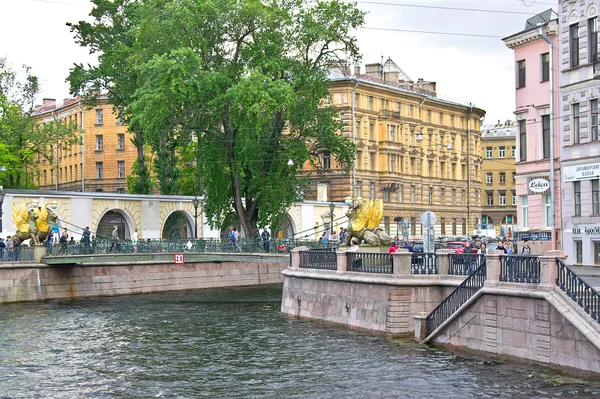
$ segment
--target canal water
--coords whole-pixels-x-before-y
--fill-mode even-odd
[[[573,379],[539,367],[467,357],[418,345],[411,340],[395,341],[383,337],[314,322],[291,319],[279,312],[281,289],[265,287],[158,294],[52,302],[0,305],[0,398],[440,398],[600,398],[600,382]]]

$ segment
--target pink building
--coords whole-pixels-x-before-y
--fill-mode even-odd
[[[516,103],[515,116],[518,123],[516,157],[516,181],[518,216],[518,227],[517,236],[519,251],[524,240],[528,239],[535,254],[551,249],[561,249],[561,235],[560,155],[558,107],[558,22],[556,13],[550,9],[527,20],[525,30],[503,39],[507,46],[514,51],[515,69]]]

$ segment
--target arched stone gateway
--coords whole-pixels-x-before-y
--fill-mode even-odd
[[[186,213],[182,211],[175,211],[168,216],[163,227],[161,237],[164,239],[179,239],[194,238],[194,228],[193,224],[189,219]]]
[[[295,233],[294,228],[294,224],[292,220],[289,215],[286,215],[282,222],[280,226],[272,231],[272,237],[279,239],[292,238]]]
[[[118,234],[120,239],[130,239],[131,233],[130,223],[127,216],[120,210],[108,210],[102,217],[98,223],[95,233],[98,239],[110,239],[114,225],[118,227]]]

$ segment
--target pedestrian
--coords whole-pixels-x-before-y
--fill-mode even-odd
[[[13,252],[14,248],[13,246],[13,242],[10,236],[7,236],[5,243],[7,255],[7,259],[8,261],[12,261]]]
[[[481,243],[480,247],[477,252],[477,254],[483,254],[483,255],[487,254],[487,246],[485,242]]]
[[[54,231],[51,229],[49,229],[47,234],[46,241],[47,247],[47,251],[48,255],[52,255],[53,246],[54,242]]]
[[[320,241],[324,244],[328,244],[329,242],[329,237],[327,231],[324,231],[322,237],[321,236]]]
[[[413,253],[414,251],[414,249],[410,243],[411,242],[405,242],[403,246],[402,247],[403,249],[407,249],[409,251],[407,252]]]
[[[13,249],[14,253],[13,258],[14,261],[18,261],[19,259],[19,254],[21,242],[18,236],[15,236],[13,240]]]
[[[532,254],[531,253],[531,249],[529,246],[529,240],[525,239],[527,240],[524,240],[523,246],[521,249],[521,254],[528,255]]]
[[[497,250],[500,251],[504,252],[504,254],[507,254],[507,251],[505,247],[504,248],[504,244],[503,241],[499,241],[498,244]]]
[[[330,242],[333,244],[338,244],[339,242],[339,237],[335,230],[333,231],[330,237]]]
[[[6,245],[3,239],[1,237],[0,240],[0,261],[2,261],[6,260],[7,256],[6,255]]]
[[[351,242],[351,246],[350,247],[347,251],[348,252],[359,252],[360,250],[358,243],[358,241],[356,238],[352,238]]]
[[[66,255],[67,253],[67,249],[68,233],[67,229],[65,229],[62,234],[59,240],[59,242],[61,246],[59,251],[59,255]]]
[[[344,228],[340,228],[339,238],[339,242],[342,243],[344,243],[346,238],[346,232]]]
[[[505,242],[504,246],[506,250],[506,253],[509,255],[513,254],[513,250],[512,245],[511,245],[509,240],[507,239]]]
[[[241,248],[240,248],[238,243],[239,239],[239,233],[238,233],[236,228],[234,226],[230,232],[229,236],[232,246],[232,251],[237,252],[241,252]]]
[[[388,251],[390,253],[395,253],[399,248],[399,247],[398,243],[394,240],[395,241],[392,241],[391,245]]]
[[[133,249],[134,252],[137,252],[137,247],[139,239],[138,229],[134,227],[134,231],[131,237]]]
[[[89,229],[89,226],[86,226],[82,234],[82,236],[81,240],[83,244],[84,248],[84,253],[89,255],[90,251],[90,237],[91,233]]]
[[[261,237],[263,241],[263,248],[265,252],[269,252],[270,246],[270,234],[266,227],[264,227],[262,234],[261,232]]]
[[[474,252],[472,247],[470,241],[466,241],[465,246],[463,249],[462,256],[467,271],[468,271],[469,275],[472,274],[473,269],[472,265],[473,259],[473,255],[472,255]]]
[[[118,253],[119,248],[119,246],[118,241],[119,243],[118,227],[116,224],[113,228],[111,235],[112,239],[112,242],[111,247],[109,252],[113,252],[113,250],[117,251]]]

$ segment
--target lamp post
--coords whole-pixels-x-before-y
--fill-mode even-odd
[[[3,202],[5,197],[5,193],[2,186],[0,186],[0,233],[4,231],[2,229],[3,219]]]
[[[200,201],[197,197],[198,196],[195,196],[192,202],[193,202],[194,210],[194,219],[195,223],[194,234],[194,238],[197,239],[197,231],[198,225],[197,221],[198,215],[198,208]]]
[[[330,230],[330,234],[334,233],[333,232],[333,227],[334,215],[335,205],[332,201],[329,206],[330,210],[330,217],[331,221]]]

